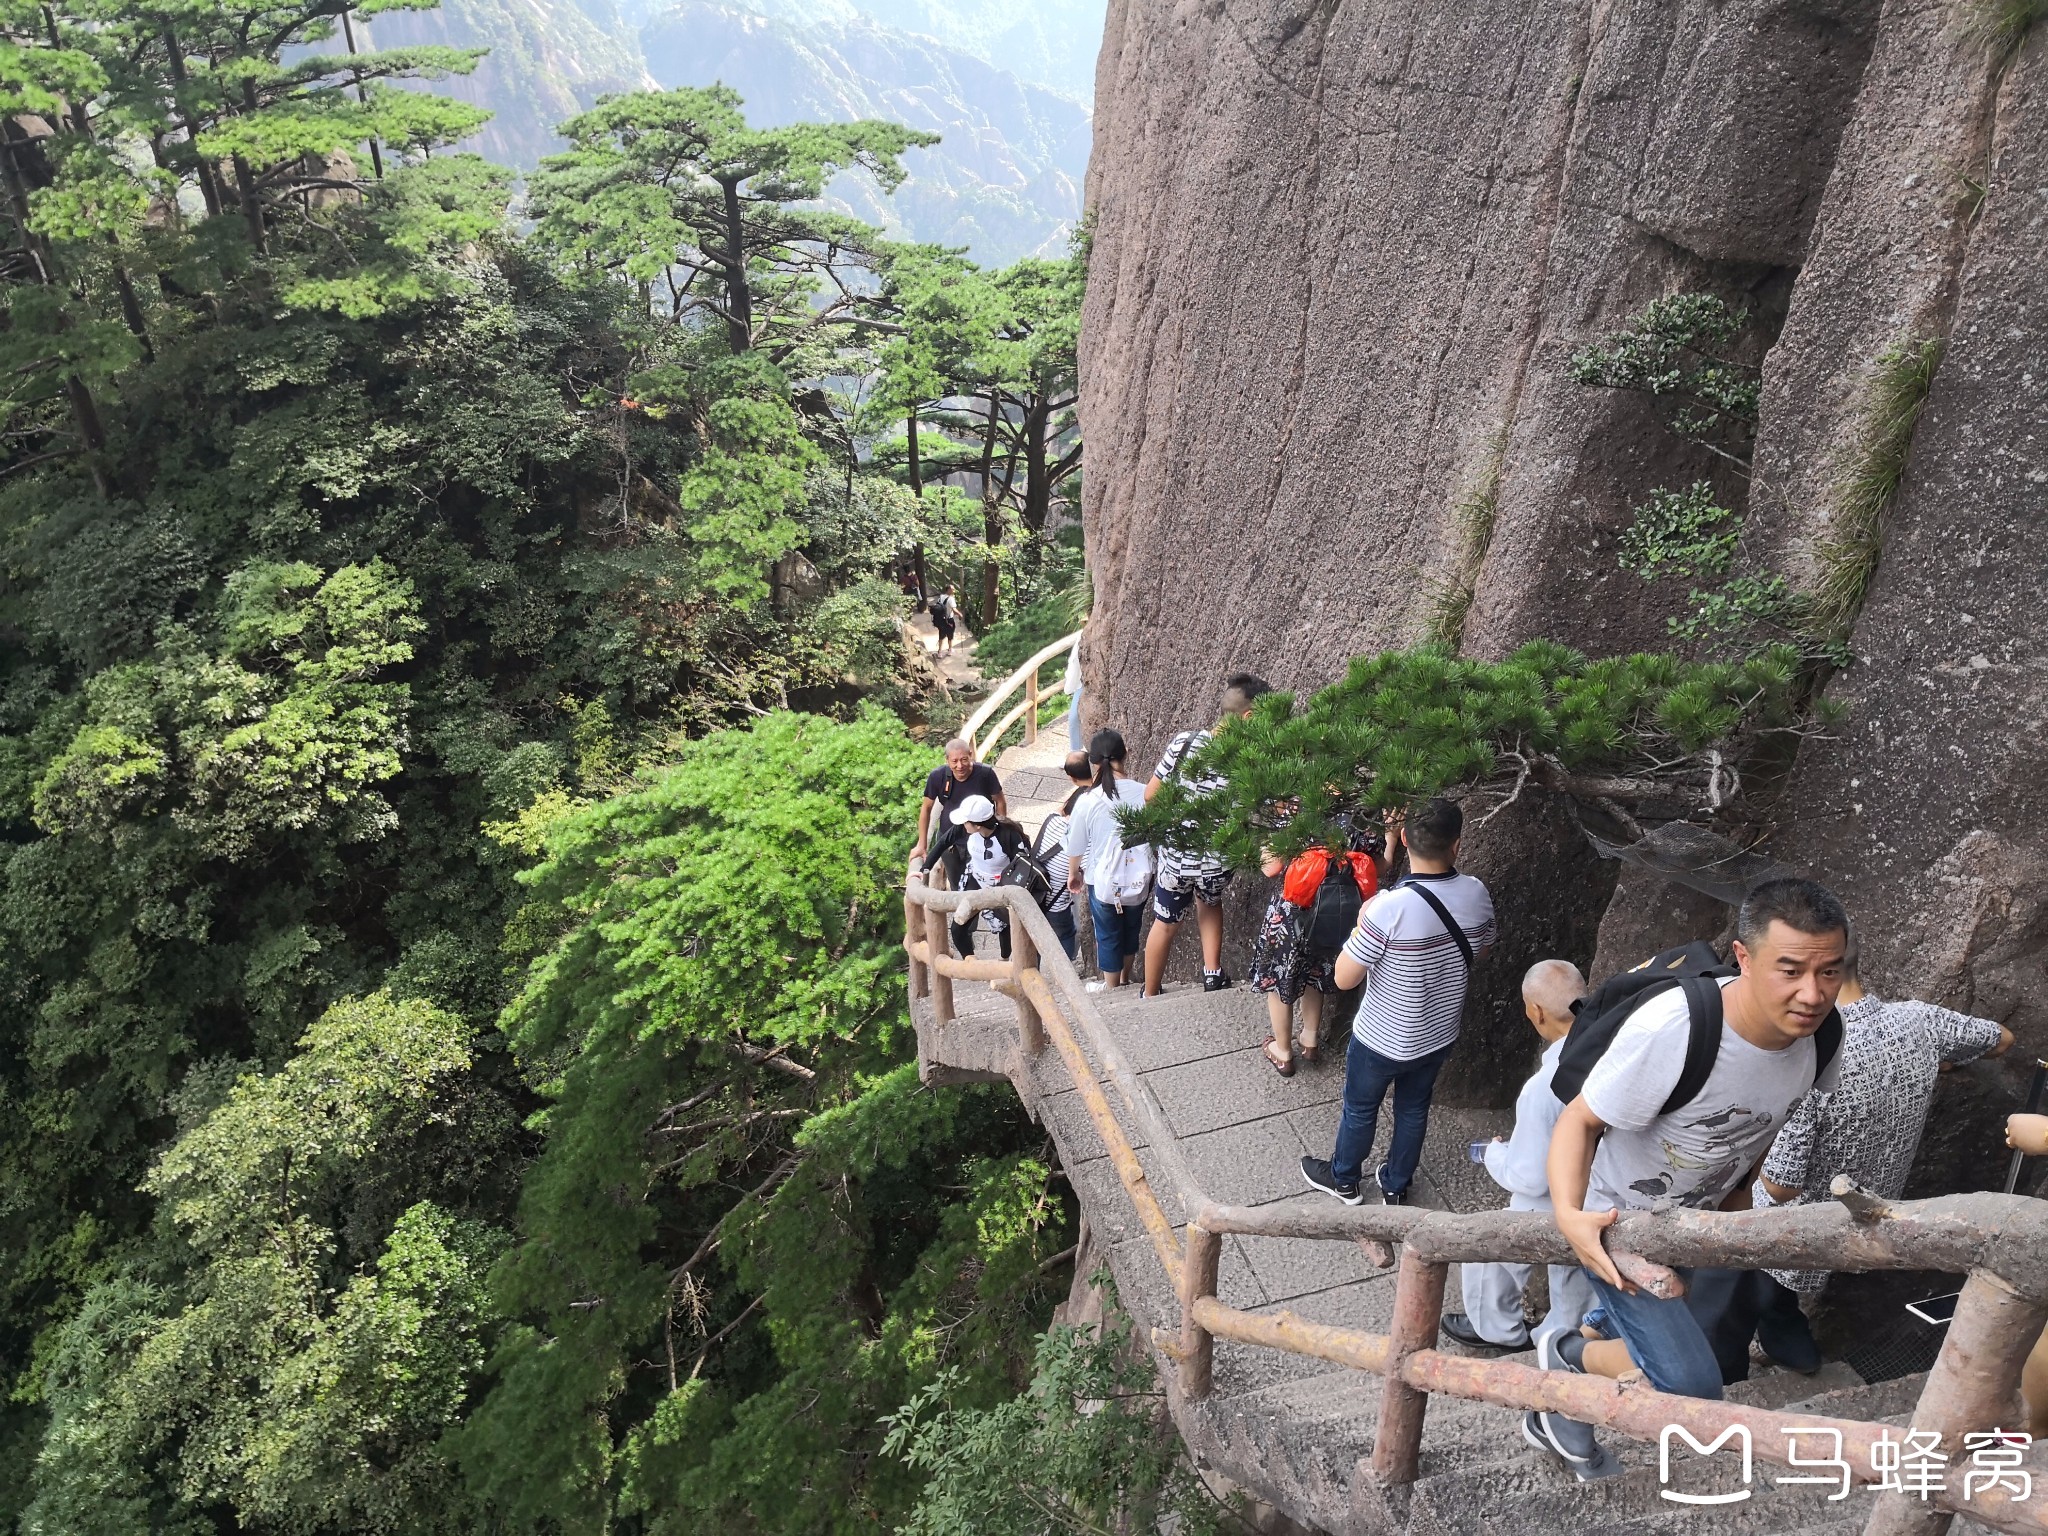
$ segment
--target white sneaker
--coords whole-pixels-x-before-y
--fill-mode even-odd
[[[1099,993],[1107,990],[1107,984],[1101,980],[1091,980],[1084,983],[1084,991],[1088,993]]]

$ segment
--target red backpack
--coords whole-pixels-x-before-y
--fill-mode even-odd
[[[1315,848],[1295,857],[1288,865],[1283,878],[1282,897],[1294,909],[1288,914],[1290,930],[1297,941],[1320,953],[1339,949],[1356,927],[1364,902],[1379,890],[1377,866],[1369,853],[1351,852],[1333,855],[1327,849]]]

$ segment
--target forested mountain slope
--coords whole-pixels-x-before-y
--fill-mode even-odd
[[[1059,485],[991,469],[986,499],[924,490],[919,469],[1017,460],[1001,401],[1040,400],[1039,430],[1069,443],[1080,255],[989,273],[812,206],[836,174],[895,185],[918,133],[882,120],[759,131],[725,92],[640,93],[579,121],[571,161],[529,181],[531,220],[510,218],[511,172],[450,147],[477,134],[481,112],[410,86],[462,76],[476,56],[444,45],[356,54],[328,6],[55,8],[0,61],[7,209],[0,236],[0,916],[0,1525],[33,1533],[413,1533],[870,1529],[909,1517],[926,1477],[884,1446],[887,1417],[931,1390],[964,1412],[1014,1399],[1071,1259],[1071,1207],[1029,1122],[987,1093],[923,1090],[910,1057],[893,878],[913,838],[928,682],[902,641],[899,565],[965,587],[978,625],[1073,573],[1028,521]]]
[[[1059,252],[1079,217],[1100,9],[1084,2],[1044,10],[994,3],[961,7],[898,4],[865,7],[780,0],[726,4],[703,0],[619,6],[611,0],[454,0],[436,11],[383,11],[367,27],[380,47],[443,42],[492,50],[473,75],[433,83],[432,89],[491,109],[495,115],[471,144],[493,159],[526,170],[561,147],[557,126],[604,94],[649,83],[666,87],[725,84],[739,90],[754,121],[770,124],[883,116],[940,134],[941,142],[909,157],[910,178],[894,200],[880,201],[855,178],[841,178],[828,191],[832,205],[916,239],[963,245],[988,263]]]

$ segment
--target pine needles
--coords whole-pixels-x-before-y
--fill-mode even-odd
[[[1816,639],[1845,639],[1861,607],[1882,552],[1883,518],[1904,476],[1915,426],[1928,398],[1943,351],[1939,339],[1906,339],[1887,349],[1877,360],[1859,436],[1835,490],[1831,526],[1818,551],[1818,572],[1811,599],[1810,623]]]
[[[1171,781],[1128,824],[1128,836],[1216,848],[1238,867],[1252,867],[1266,844],[1283,854],[1342,839],[1339,817],[1369,816],[1444,792],[1487,787],[1504,796],[1531,779],[1564,793],[1632,802],[1665,817],[1720,808],[1727,796],[1727,765],[1742,761],[1761,736],[1807,728],[1801,653],[1792,645],[1776,645],[1738,664],[1696,663],[1656,654],[1597,660],[1552,642],[1531,642],[1498,664],[1457,658],[1439,646],[1355,658],[1345,679],[1297,704],[1292,694],[1265,696],[1248,719],[1219,734],[1195,761],[1226,776],[1227,790],[1195,798]]]

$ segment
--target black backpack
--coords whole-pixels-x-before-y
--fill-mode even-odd
[[[1719,1051],[1723,1019],[1720,980],[1740,974],[1737,967],[1724,961],[1705,942],[1694,942],[1659,954],[1607,980],[1574,1007],[1575,1018],[1553,1074],[1551,1090],[1565,1104],[1577,1097],[1594,1065],[1600,1060],[1623,1024],[1645,1001],[1676,986],[1683,989],[1687,997],[1690,1031],[1684,1065],[1676,1085],[1659,1110],[1662,1116],[1694,1100],[1711,1074]],[[1839,1013],[1831,1010],[1815,1035],[1815,1081],[1839,1051],[1844,1031]]]
[[[1047,860],[1040,849],[1050,820],[1048,816],[1029,848],[1019,848],[1012,852],[1011,863],[998,882],[999,886],[1021,889],[1031,896],[1042,911],[1048,911],[1064,889],[1054,885]]]
[[[1323,879],[1307,906],[1293,906],[1288,915],[1291,936],[1296,942],[1317,953],[1329,953],[1340,949],[1356,928],[1365,899],[1360,890],[1347,857],[1333,856]]]

